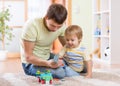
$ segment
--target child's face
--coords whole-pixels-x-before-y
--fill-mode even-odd
[[[79,41],[77,36],[75,35],[66,35],[65,38],[67,47],[71,48],[75,48],[79,46]]]

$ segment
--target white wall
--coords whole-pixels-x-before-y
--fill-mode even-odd
[[[83,41],[82,45],[86,47],[89,53],[91,52],[92,48],[92,0],[72,0],[72,24],[76,24],[81,26],[83,30],[84,34],[83,32],[84,36],[83,37]]]
[[[120,61],[120,38],[119,40],[120,34],[120,22],[119,24],[120,20],[120,10],[119,12],[120,8],[120,3],[119,5],[120,1],[120,0],[111,0],[111,63],[113,64],[117,64],[118,63],[119,65]]]

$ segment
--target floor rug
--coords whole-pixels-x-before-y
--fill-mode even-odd
[[[84,76],[69,77],[65,77],[65,78],[61,80],[53,81],[53,84],[51,85],[46,85],[40,84],[37,80],[37,78],[32,76],[28,76],[22,73],[16,73],[18,74],[10,73],[0,74],[0,86],[120,86],[120,70],[112,71],[95,70],[94,70],[93,73],[93,77],[90,79],[82,77]]]

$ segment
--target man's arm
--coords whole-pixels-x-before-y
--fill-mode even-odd
[[[57,68],[58,67],[57,63],[56,65],[52,65],[53,61],[51,60],[47,61],[49,60],[43,60],[37,57],[33,54],[33,51],[35,44],[34,42],[23,40],[23,46],[25,54],[26,60],[27,62],[38,66],[44,66],[53,68]]]
[[[64,36],[59,36],[58,38],[60,42],[62,45],[63,47],[65,44],[65,40]]]

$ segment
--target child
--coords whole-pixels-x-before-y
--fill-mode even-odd
[[[65,36],[66,44],[63,48],[59,54],[60,58],[63,58],[65,62],[65,64],[68,66],[65,66],[66,76],[70,77],[71,76],[79,75],[82,70],[83,72],[84,65],[85,67],[84,61],[85,61],[87,69],[87,73],[86,76],[87,78],[91,78],[92,76],[92,62],[90,58],[91,57],[86,57],[84,53],[85,52],[81,50],[80,45],[82,38],[83,35],[82,30],[79,26],[75,25],[72,25],[68,27],[65,32]]]

